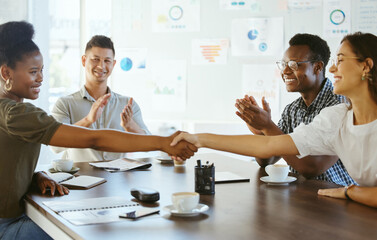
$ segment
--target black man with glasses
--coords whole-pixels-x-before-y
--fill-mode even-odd
[[[286,86],[287,92],[298,92],[302,95],[297,99],[285,107],[278,125],[273,122],[271,118],[271,111],[267,102],[263,96],[262,101],[262,106],[261,108],[252,96],[244,96],[249,104],[248,108],[243,108],[236,102],[236,106],[238,109],[237,115],[246,122],[249,128],[254,134],[263,135],[279,135],[292,133],[294,129],[301,123],[308,124],[318,115],[323,108],[344,102],[344,97],[333,94],[333,87],[331,81],[325,77],[325,69],[330,57],[330,50],[326,42],[318,36],[310,34],[297,34],[289,40],[289,47],[285,52],[282,60],[276,63],[281,72],[282,79]],[[291,172],[298,173],[307,178],[316,179],[332,182],[345,186],[356,183],[349,175],[341,161],[337,156],[308,156],[303,159],[299,159],[295,156],[283,156],[284,160],[290,165]],[[257,162],[262,166],[276,162],[279,158],[272,159],[257,159]],[[321,161],[325,158],[334,161]],[[336,164],[331,165],[336,160]]]

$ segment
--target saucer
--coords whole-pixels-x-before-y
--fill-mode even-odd
[[[49,171],[50,173],[65,172],[72,174],[74,174],[80,170],[80,168],[76,167],[72,167],[72,169],[68,171],[57,171],[53,168],[50,168]]]
[[[173,205],[169,205],[164,207],[164,210],[169,212],[172,216],[186,217],[190,217],[198,215],[203,212],[207,211],[209,208],[207,205],[199,203],[192,211],[188,212],[179,212],[175,209]]]
[[[265,177],[261,177],[260,180],[266,183],[276,185],[288,184],[289,183],[297,180],[297,178],[296,177],[288,176],[285,180],[281,181],[272,181],[269,176],[263,176]]]
[[[162,163],[173,163],[173,159],[169,156],[157,156],[156,159],[160,161]]]

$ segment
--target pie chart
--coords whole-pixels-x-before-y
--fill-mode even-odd
[[[257,38],[258,32],[257,30],[253,29],[249,31],[248,34],[248,38],[251,40],[255,40]]]
[[[126,57],[127,58],[123,58],[120,63],[120,65],[121,69],[125,71],[129,71],[132,68],[133,64],[131,59]]]

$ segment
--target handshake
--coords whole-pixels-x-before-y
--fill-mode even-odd
[[[187,133],[187,132],[178,131],[176,132],[170,136],[165,138],[161,150],[169,154],[173,159],[178,160],[185,160],[193,156],[200,146],[198,141],[196,135]]]

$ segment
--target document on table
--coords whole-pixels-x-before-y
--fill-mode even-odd
[[[104,223],[112,222],[116,221],[120,221],[119,215],[128,212],[137,210],[139,208],[139,204],[128,200],[122,197],[104,197],[98,198],[83,199],[75,201],[47,201],[42,203],[47,206],[67,220],[73,224],[78,225],[82,225]]]
[[[121,158],[123,159],[118,159],[111,161],[100,162],[88,163],[91,165],[95,167],[100,168],[107,170],[111,172],[120,171],[126,171],[134,169],[145,169],[151,167],[152,163],[147,163],[136,160],[125,158]]]

